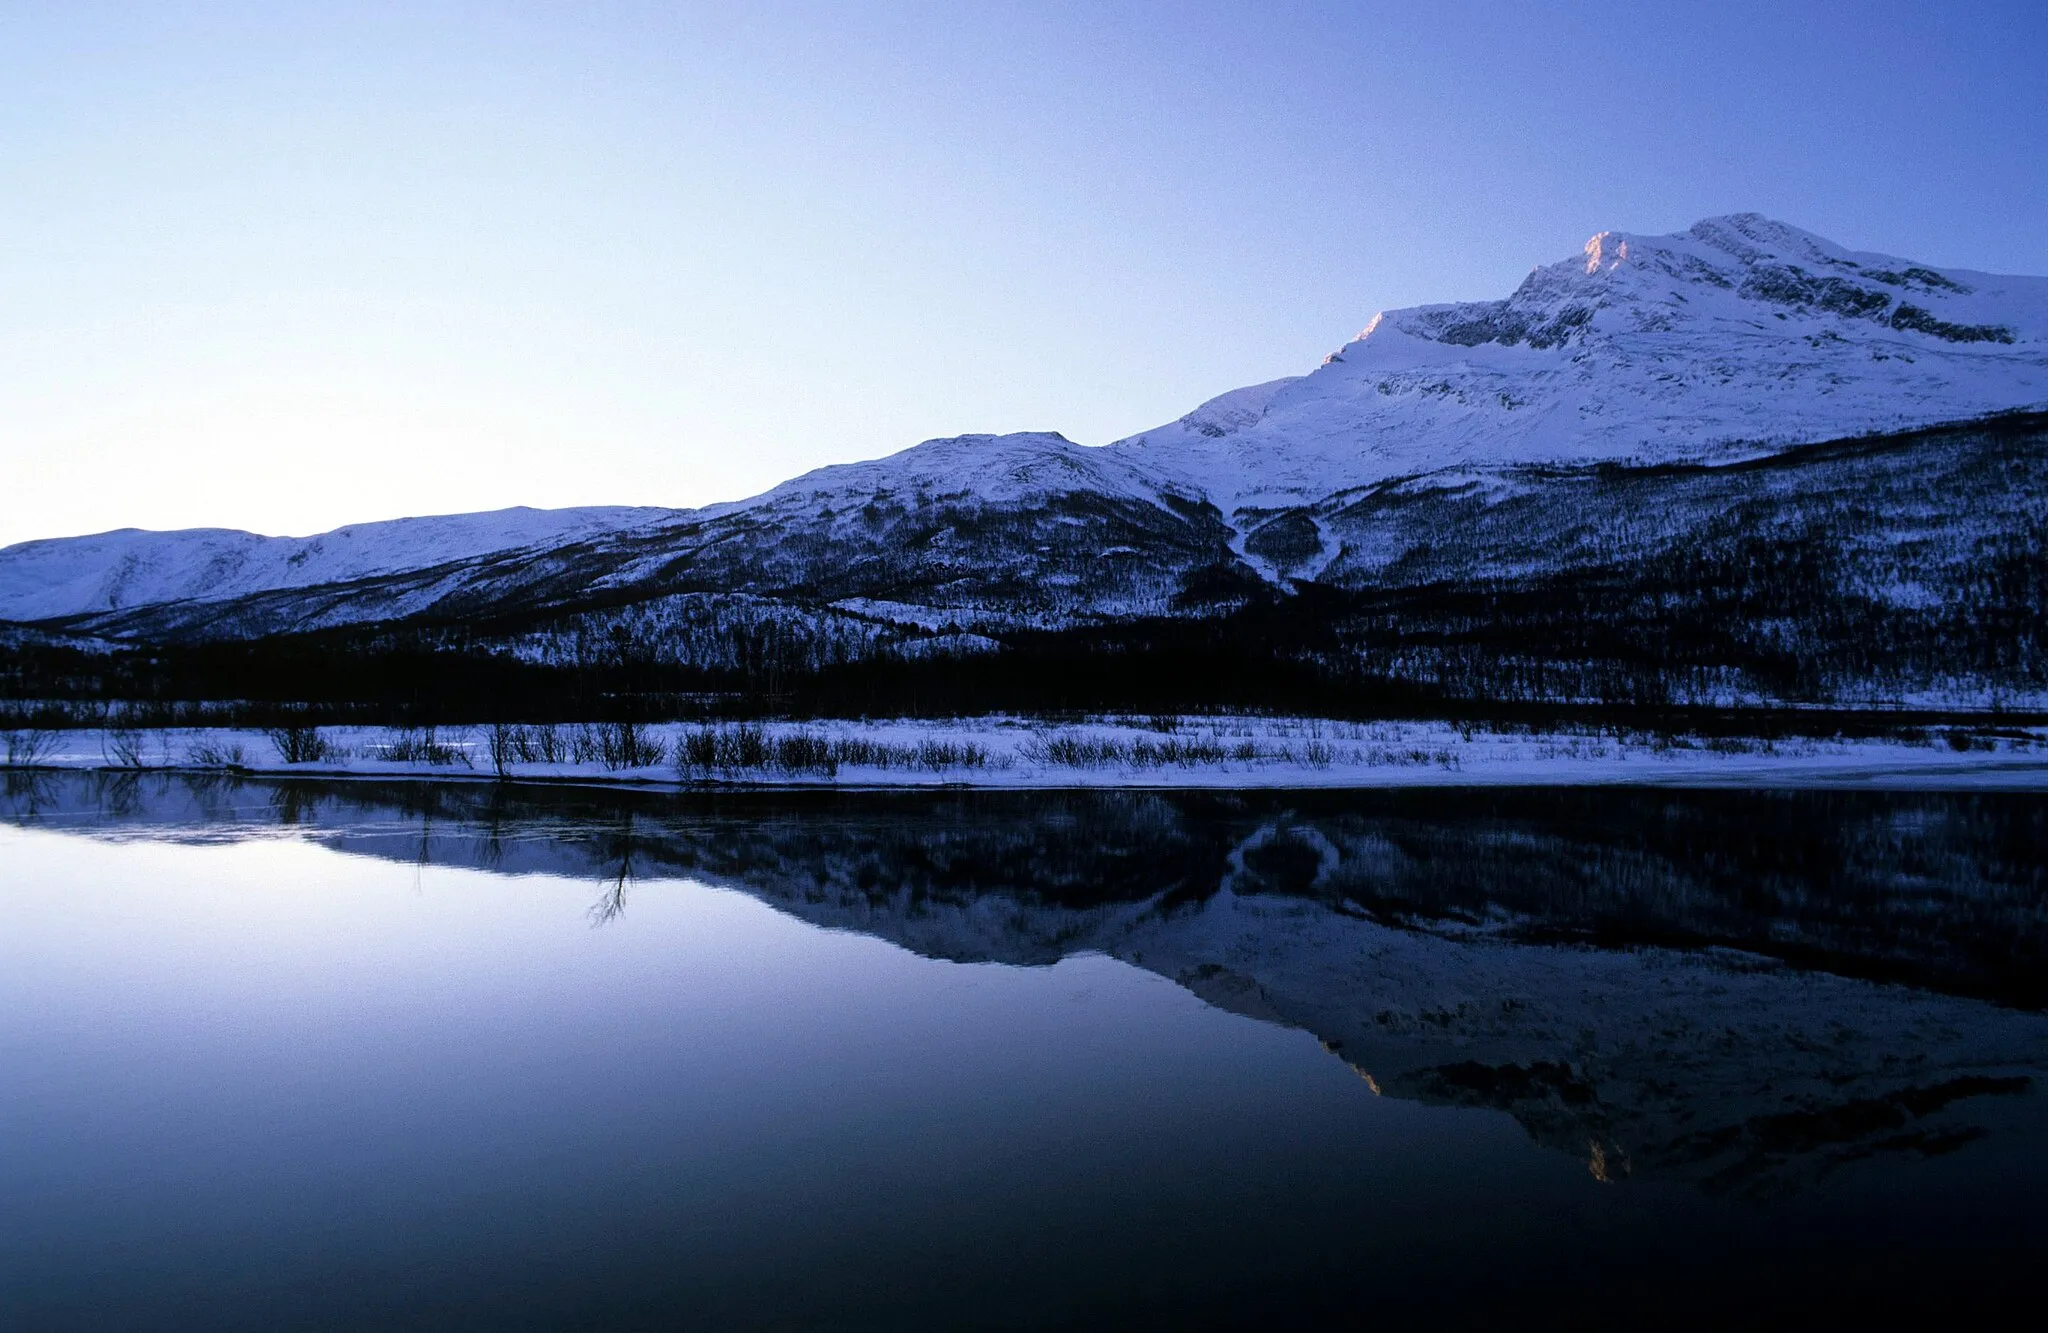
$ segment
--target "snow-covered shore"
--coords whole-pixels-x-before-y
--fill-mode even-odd
[[[95,729],[8,733],[4,760],[14,768],[233,771],[281,775],[577,782],[687,787],[1296,788],[1594,784],[1958,786],[2048,790],[2048,728],[2004,726],[1932,731],[1891,738],[1747,738],[1492,730],[1443,722],[1354,723],[1307,718],[1206,717],[1102,718],[1066,724],[1016,718],[648,725],[621,731],[616,726],[476,727],[409,730],[355,727],[303,728],[295,737],[253,729]]]

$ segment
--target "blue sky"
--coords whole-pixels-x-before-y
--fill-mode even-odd
[[[1599,230],[1672,231],[1711,213],[1760,210],[1858,247],[1991,271],[2048,272],[2048,5],[2035,4],[846,4],[93,4],[0,2],[0,543],[122,526],[220,525],[303,533],[357,520],[518,504],[701,503],[751,493],[799,471],[958,432],[1051,429],[1096,444],[1158,424],[1231,387],[1308,369],[1384,307],[1495,296]]]

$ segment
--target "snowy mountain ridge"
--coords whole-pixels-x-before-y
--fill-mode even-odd
[[[1056,432],[1019,432],[1006,435],[973,434],[929,440],[884,458],[818,468],[746,500],[706,507],[696,513],[708,517],[750,511],[843,504],[848,496],[956,496],[970,493],[985,503],[1025,503],[1052,494],[1084,493],[1156,503],[1161,492],[1160,482],[1140,461],[1115,450],[1076,444]]]
[[[914,541],[925,569],[1005,562],[1009,576],[1042,586],[1088,579],[1031,565],[1028,552],[1049,552],[1047,526],[1071,525],[1073,551],[1093,550],[1082,530],[1114,511],[1121,527],[1100,529],[1103,561],[1137,554],[1135,534],[1181,526],[1190,552],[1217,531],[1232,534],[1216,558],[1238,562],[1276,586],[1358,562],[1377,538],[1330,522],[1348,496],[1391,483],[1430,489],[1512,489],[1511,470],[1533,464],[1719,462],[1795,446],[2048,407],[2048,278],[1997,276],[1856,251],[1754,214],[1732,214],[1666,237],[1601,232],[1575,257],[1538,268],[1506,299],[1388,310],[1311,374],[1232,390],[1171,423],[1104,447],[1080,446],[1055,433],[962,436],[926,442],[885,458],[820,468],[751,498],[692,510],[613,508],[508,511],[361,524],[302,540],[222,530],[112,533],[23,543],[0,551],[0,620],[45,621],[412,577],[414,592],[362,603],[411,615],[459,594],[485,565],[497,587],[520,562],[594,571],[585,587],[657,586],[706,552],[792,569],[819,550],[853,570],[884,532],[898,554],[868,559],[895,571]],[[983,548],[997,516],[1037,523],[1034,545]],[[316,624],[344,623],[358,613],[329,597]],[[893,587],[860,585],[839,595],[903,599]]]
[[[1385,311],[1312,374],[1223,395],[1173,423],[1112,445],[1163,478],[1199,490],[1226,511],[1311,503],[1347,489],[1451,467],[1624,460],[1658,464],[1875,433],[2048,405],[2048,279],[1940,269],[1891,256],[1850,251],[1804,231],[1750,213],[1706,220],[1682,234],[1649,237],[1603,231],[1589,240],[1582,256],[1538,268],[1508,299]]]
[[[30,541],[0,550],[0,619],[31,621],[192,599],[222,600],[280,588],[312,587],[417,570],[505,551],[570,542],[596,534],[625,531],[661,522],[680,511],[607,505],[547,511],[523,507],[469,514],[397,519],[352,525],[310,537],[272,537],[231,529],[191,529],[166,532],[126,529],[79,537]]]

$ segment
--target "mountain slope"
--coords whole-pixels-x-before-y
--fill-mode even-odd
[[[677,511],[619,506],[555,510],[519,508],[473,514],[401,519],[353,525],[307,538],[270,537],[224,528],[164,532],[125,529],[89,536],[26,542],[0,550],[0,620],[34,621],[194,599],[222,600],[282,588],[305,588],[420,570],[496,552],[560,544],[597,532],[627,529],[661,521]]]
[[[1049,433],[933,440],[883,460],[820,469],[751,499],[694,511],[629,511],[635,522],[614,526],[596,522],[567,540],[453,556],[428,565],[240,594],[233,590],[71,615],[69,627],[122,638],[252,637],[413,618],[440,620],[566,613],[699,594],[789,599],[814,606],[852,600],[864,616],[915,624],[952,621],[1049,626],[1083,618],[1168,613],[1185,590],[1187,573],[1227,561],[1230,532],[1213,508],[1156,485],[1104,450],[1083,448]]]
[[[1754,215],[1732,215],[1669,237],[1601,233],[1578,258],[1537,269],[1508,299],[1386,312],[1316,372],[1225,393],[1168,426],[1101,448],[1042,433],[936,439],[881,459],[822,468],[752,498],[698,509],[525,510],[364,525],[305,540],[226,532],[115,533],[0,550],[0,620],[143,645],[225,641],[400,627],[529,662],[633,661],[728,674],[768,660],[796,666],[1014,645],[1018,635],[1106,631],[1159,621],[1213,623],[1234,654],[1499,697],[1861,697],[1882,690],[2035,689],[2048,682],[2041,631],[2048,520],[2048,279],[2001,277],[1855,251]],[[1184,652],[1125,637],[1113,653]]]
[[[1204,494],[1226,511],[1299,505],[1351,488],[1446,468],[1611,460],[1662,462],[1759,452],[1771,447],[1872,434],[2048,404],[2048,279],[1938,269],[1897,257],[1853,252],[1784,224],[1748,214],[1707,220],[1675,236],[1596,235],[1580,257],[1539,268],[1506,300],[1386,311],[1312,375],[1226,394],[1175,422],[1109,447],[1162,479]]]

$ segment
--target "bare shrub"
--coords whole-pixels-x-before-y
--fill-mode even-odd
[[[628,721],[615,721],[585,725],[575,736],[572,750],[576,763],[598,762],[610,771],[659,765],[667,756],[667,747],[659,737],[650,734],[640,723]]]
[[[781,764],[785,752],[792,763],[801,764],[818,761],[806,742],[822,738],[809,738],[787,749],[770,740],[764,729],[757,726],[741,725],[729,727],[704,726],[685,734],[678,743],[676,757],[677,767],[686,774],[732,773],[751,770],[756,771]],[[826,757],[836,769],[836,758],[827,753]]]
[[[341,758],[341,751],[320,734],[319,728],[308,725],[287,725],[264,729],[264,734],[273,744],[282,762],[289,764],[331,762]]]
[[[401,728],[389,741],[369,748],[369,757],[396,763],[423,763],[433,766],[451,766],[458,763],[474,767],[463,747],[446,743],[439,739],[435,727],[430,725],[419,728]]]
[[[110,765],[123,768],[142,768],[145,761],[145,736],[141,730],[130,726],[111,724],[102,731],[101,744],[103,756]]]
[[[247,767],[244,749],[240,743],[212,740],[201,740],[187,747],[185,758],[187,764],[194,767],[239,770]]]
[[[58,738],[57,733],[37,728],[6,729],[0,736],[4,736],[6,766],[12,768],[25,768],[39,765],[54,751]]]
[[[563,764],[572,762],[581,748],[594,760],[599,748],[594,741],[584,745],[578,737],[565,735],[563,729],[555,724],[519,725],[503,722],[493,722],[488,729],[486,741],[487,752],[494,770],[501,777],[508,776],[512,764]]]
[[[1367,752],[1366,761],[1369,766],[1418,766],[1431,764],[1433,757],[1429,751],[1419,749],[1397,750],[1389,748],[1380,748]]]
[[[771,761],[772,753],[765,731],[761,727],[745,725],[722,730],[718,733],[717,764],[719,768],[730,771],[737,771],[766,768]]]
[[[971,741],[944,741],[926,740],[917,748],[917,764],[926,770],[936,772],[954,768],[979,768],[987,766],[989,755],[985,748]]]
[[[507,777],[510,765],[519,760],[517,739],[520,728],[506,722],[494,722],[490,725],[487,737],[488,752],[494,771],[499,778]]]
[[[886,770],[921,770],[937,772],[953,769],[975,769],[990,766],[992,756],[986,748],[973,741],[927,739],[916,745],[899,744],[863,737],[837,737],[829,742],[835,764]]]
[[[832,746],[835,761],[843,765],[875,768],[884,770],[914,767],[918,758],[917,748],[861,737],[842,737],[833,739]]]
[[[1114,738],[1098,738],[1075,733],[1038,733],[1029,738],[1020,749],[1026,757],[1042,763],[1071,767],[1096,767],[1125,762],[1130,752]]]
[[[807,733],[794,733],[777,738],[774,744],[776,767],[789,775],[812,774],[828,777],[836,775],[838,764],[830,739],[826,736]]]
[[[687,776],[693,773],[706,774],[716,768],[718,748],[716,728],[702,727],[685,733],[677,742],[675,758],[678,769]]]
[[[623,767],[653,767],[665,762],[668,752],[668,746],[660,737],[649,733],[637,724],[617,724],[618,750]]]
[[[1328,743],[1319,739],[1311,739],[1304,745],[1302,753],[1302,762],[1309,767],[1317,769],[1324,769],[1329,767],[1336,757],[1334,747]]]
[[[988,749],[971,741],[929,739],[915,745],[805,731],[773,735],[757,725],[699,726],[681,736],[675,747],[675,766],[686,776],[728,775],[772,770],[788,775],[836,776],[842,766],[908,771],[921,770],[936,772],[987,767],[992,760]]]
[[[1190,767],[1223,762],[1229,754],[1221,744],[1212,740],[1170,738],[1157,743],[1141,737],[1131,742],[1128,752],[1130,762],[1137,767],[1162,767],[1169,766]]]
[[[513,757],[523,763],[563,764],[571,762],[575,747],[573,741],[559,726],[551,723],[510,728]]]

